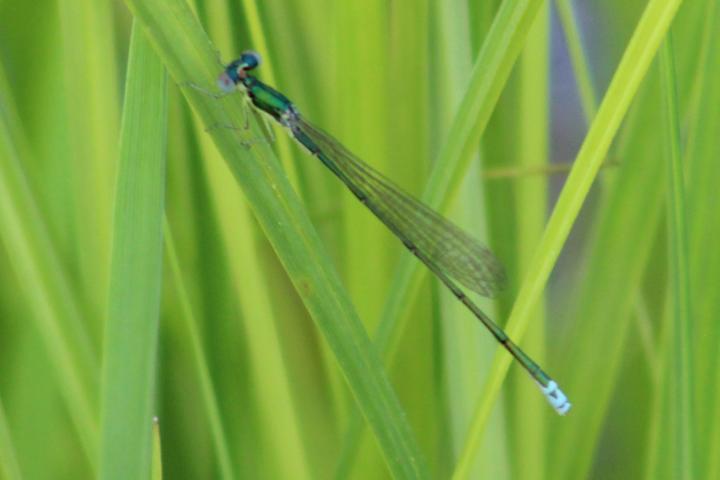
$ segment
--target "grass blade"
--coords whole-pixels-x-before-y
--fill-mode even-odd
[[[163,477],[162,472],[162,459],[161,438],[159,422],[157,418],[153,418],[152,437],[153,441],[152,446],[152,457],[151,478],[153,480],[162,480]]]
[[[720,228],[715,199],[717,195],[717,179],[720,174],[718,159],[718,133],[720,126],[720,111],[717,107],[720,101],[720,89],[717,79],[720,74],[720,58],[717,54],[720,38],[717,33],[720,26],[720,7],[717,2],[708,1],[703,5],[698,5],[701,21],[696,24],[703,25],[701,50],[702,55],[696,78],[698,88],[695,96],[698,100],[696,115],[689,118],[688,126],[682,124],[682,131],[688,130],[684,162],[685,168],[689,251],[691,256],[690,275],[693,331],[691,341],[693,345],[691,363],[695,379],[692,393],[695,425],[688,427],[694,430],[694,453],[701,456],[695,459],[705,469],[694,472],[699,476],[710,478],[716,477],[720,471],[720,461],[712,449],[720,445],[720,415],[715,407],[720,397],[720,386],[716,364],[716,347],[720,338],[717,320],[720,303],[715,279],[720,278],[720,253],[715,247]],[[703,412],[713,412],[710,420]]]
[[[218,401],[198,328],[198,322],[193,310],[183,279],[170,226],[165,221],[164,235],[171,276],[177,292],[180,314],[183,318],[187,329],[192,351],[193,362],[197,369],[197,375],[206,414],[210,427],[220,471],[221,478],[229,480],[235,478],[226,434],[222,423]]]
[[[91,313],[93,339],[98,343],[102,326],[100,321],[106,302],[109,261],[110,231],[109,221],[112,209],[111,195],[117,160],[119,88],[114,35],[108,34],[114,30],[112,2],[106,0],[79,2],[61,0],[58,4],[62,38],[63,56],[62,62],[64,87],[67,93],[67,126],[73,164],[82,166],[70,170],[74,205],[75,220],[78,236],[74,261],[79,264],[85,309]]]
[[[527,328],[532,311],[541,295],[551,271],[620,124],[680,4],[679,0],[671,1],[653,0],[648,5],[627,47],[597,114],[578,154],[572,170],[554,209],[512,310],[506,329],[509,336],[519,341]],[[511,362],[511,357],[500,353],[496,356],[491,369],[491,375],[476,411],[466,447],[456,470],[456,478],[465,478],[465,472],[480,443],[486,420]]]
[[[408,191],[421,194],[433,168],[441,169],[439,208],[472,236],[485,241],[507,269],[508,289],[496,298],[475,300],[504,327],[563,185],[644,11],[676,1],[483,0],[338,2],[333,0],[126,0],[147,19],[136,22],[177,81],[168,85],[167,146],[157,369],[150,398],[162,427],[162,451],[153,450],[146,476],[193,479],[451,477],[462,452],[480,395],[486,395],[498,345],[453,296],[426,271],[323,164],[295,145],[285,130],[250,109],[250,129],[206,128],[212,123],[243,127],[247,111],[241,94],[213,101],[184,86],[190,81],[212,91],[222,63],[251,48],[264,58],[257,77],[289,97],[303,115]],[[720,370],[716,369],[720,330],[720,261],[717,180],[720,176],[720,3],[716,0],[683,1],[672,22],[677,125],[669,136],[661,68],[649,67],[614,137],[540,297],[533,304],[521,346],[555,377],[574,402],[572,413],[561,420],[545,404],[524,371],[513,363],[485,402],[489,410],[478,453],[468,457],[467,477],[506,480],[517,478],[720,478]],[[108,305],[119,138],[133,16],[124,3],[110,0],[0,2],[0,231],[0,478],[95,478],[105,441],[100,431],[103,342]],[[365,331],[376,333],[391,391],[367,344],[348,299],[354,301]],[[682,153],[683,181],[668,174],[670,140]],[[345,378],[347,372],[376,428],[385,439],[377,442]],[[672,223],[672,198],[684,202],[684,228]],[[545,40],[533,27],[549,9],[551,18]],[[686,229],[687,249],[673,242]],[[416,469],[407,458],[424,456]],[[689,339],[673,332],[685,325]],[[138,331],[144,336],[157,320]]]
[[[549,98],[550,20],[550,5],[545,5],[538,14],[521,59],[521,89],[519,117],[519,148],[517,164],[521,167],[543,167],[549,164],[550,114]],[[536,394],[534,385],[528,381],[524,372],[517,371],[513,379],[511,416],[513,456],[523,456],[525,461],[514,464],[513,474],[519,478],[542,477],[538,472],[546,472],[547,418],[545,414],[546,405],[544,399]],[[511,184],[516,201],[516,213],[512,216],[517,223],[515,243],[518,249],[515,278],[521,278],[531,262],[534,248],[542,234],[548,203],[548,185],[544,177],[519,178]],[[535,360],[545,365],[546,353],[545,315],[546,305],[541,299],[532,314],[534,321],[527,334],[525,344],[528,349],[533,351]]]
[[[468,167],[473,154],[502,89],[519,54],[530,26],[542,2],[532,0],[518,2],[507,0],[500,7],[487,38],[473,68],[466,92],[460,102],[461,106],[452,123],[448,137],[426,185],[423,201],[429,206],[446,208],[455,194],[459,183]],[[405,313],[412,303],[409,299],[415,294],[420,283],[420,276],[428,273],[412,255],[403,252],[400,262],[394,273],[378,327],[374,336],[376,347],[386,356],[390,356],[404,327],[398,323],[407,317]],[[351,463],[360,442],[361,429],[353,426],[345,440],[343,463]],[[350,419],[350,426],[356,425],[358,420]]]
[[[334,271],[305,212],[266,144],[248,150],[243,146],[248,138],[236,130],[214,129],[211,134],[218,148],[228,163],[264,232],[273,246],[303,301],[330,346],[361,409],[372,426],[391,472],[398,478],[427,477],[426,467],[403,413],[386,377],[381,364]],[[170,73],[179,83],[190,82],[200,85],[213,85],[218,69],[213,49],[204,33],[183,2],[177,0],[165,1],[156,0],[140,1],[128,0],[129,8],[143,24]],[[218,101],[186,88],[187,98],[206,125],[237,125],[238,115],[244,107],[238,97]],[[258,139],[261,133],[253,122],[249,134]]]
[[[675,458],[674,477],[680,479],[694,479],[695,466],[692,429],[695,423],[692,412],[693,400],[691,353],[693,349],[691,341],[691,332],[693,320],[688,267],[688,247],[683,165],[681,159],[679,114],[672,35],[668,33],[668,37],[661,49],[660,64],[666,122],[666,136],[668,144],[668,216],[671,274],[673,342],[674,360],[671,370],[674,396],[671,420],[673,434]]]
[[[572,2],[571,0],[556,0],[557,13],[565,35],[566,44],[572,61],[574,75],[576,80],[584,115],[589,124],[595,116],[597,111],[597,101],[590,71],[581,38]]]
[[[39,210],[37,200],[29,184],[23,167],[32,163],[30,155],[4,73],[0,70],[0,239],[10,254],[9,258],[26,304],[31,312],[30,318],[40,334],[57,375],[59,387],[90,464],[95,463],[97,427],[95,421],[97,412],[95,396],[98,366],[94,350],[78,306],[79,302],[66,272],[61,268],[62,262],[49,234],[47,225]]]
[[[450,204],[465,173],[474,152],[517,57],[520,52],[535,16],[542,3],[538,1],[517,1],[507,0],[502,3],[473,68],[467,89],[460,103],[460,108],[454,118],[446,140],[428,181],[422,198],[426,204],[444,211]],[[374,337],[380,351],[385,351],[393,346],[402,329],[396,322],[405,317],[404,313],[411,303],[409,299],[414,294],[419,283],[419,276],[428,273],[411,255],[403,254],[394,275],[378,328]]]
[[[661,114],[657,101],[658,95],[657,76],[651,75],[637,98],[637,102],[626,122],[624,146],[617,151],[622,165],[607,183],[608,187],[597,215],[596,229],[584,256],[583,280],[565,317],[567,325],[558,342],[556,359],[572,359],[558,364],[558,376],[581,408],[575,408],[572,415],[555,426],[548,464],[550,478],[580,478],[586,476],[601,437],[604,419],[610,404],[611,394],[617,382],[637,295],[641,295],[644,275],[648,267],[661,217],[665,190],[664,169],[657,166],[662,151],[657,144],[657,128],[653,123]],[[637,428],[637,434],[642,440],[642,428]],[[628,242],[628,232],[632,232],[632,242]],[[634,412],[640,424],[640,412]],[[633,436],[629,441],[642,442]],[[641,404],[640,400],[632,406]]]
[[[0,400],[0,478],[8,480],[21,480],[22,476],[10,433],[10,429],[1,398]]]
[[[100,476],[105,479],[147,478],[151,471],[152,447],[152,423],[155,393],[155,374],[162,271],[162,226],[164,207],[167,118],[167,80],[165,72],[139,26],[135,23],[131,37],[120,149],[120,164],[116,193],[109,305],[105,336],[105,354],[102,385],[102,430]]]

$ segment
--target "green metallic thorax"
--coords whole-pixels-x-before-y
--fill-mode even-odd
[[[279,122],[285,125],[284,118],[295,111],[294,107],[291,101],[282,94],[271,87],[263,83],[254,77],[247,75],[241,81],[249,97],[255,106],[273,117]]]

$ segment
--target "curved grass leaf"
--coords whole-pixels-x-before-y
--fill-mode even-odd
[[[26,305],[31,312],[30,317],[41,337],[56,372],[59,387],[90,464],[95,464],[97,433],[96,417],[97,413],[96,398],[98,363],[79,305],[79,301],[67,273],[61,266],[61,258],[50,238],[47,225],[39,209],[35,195],[31,189],[23,167],[31,163],[30,155],[4,73],[0,72],[0,239],[6,248]]]
[[[649,3],[629,43],[601,105],[574,163],[572,170],[555,207],[525,278],[508,320],[506,330],[509,336],[519,341],[527,328],[532,311],[541,295],[551,271],[611,143],[630,104],[681,2],[656,0]],[[468,437],[467,443],[456,470],[455,478],[465,478],[468,466],[479,446],[486,421],[512,359],[500,352],[496,355],[485,389],[486,393],[482,395]],[[572,401],[572,390],[568,392]]]
[[[507,0],[502,3],[473,68],[467,89],[460,103],[460,108],[453,120],[448,137],[426,185],[423,200],[429,206],[446,208],[455,194],[494,107],[524,42],[530,26],[542,2],[536,1],[513,1]],[[403,328],[399,321],[406,318],[406,311],[411,303],[410,299],[419,287],[421,275],[428,273],[413,256],[403,253],[390,285],[388,295],[374,339],[377,348],[387,356],[392,352]],[[351,462],[358,445],[361,430],[356,419],[352,419],[343,457],[343,462]]]
[[[22,477],[15,449],[13,444],[7,419],[1,398],[0,400],[0,478],[4,478],[8,480],[20,480]]]
[[[397,478],[421,478],[427,475],[423,461],[403,413],[384,373],[379,359],[340,285],[316,234],[296,196],[266,145],[260,145],[248,150],[245,146],[249,138],[258,138],[260,134],[254,123],[249,134],[226,128],[213,129],[211,135],[244,192],[254,214],[277,253],[303,301],[333,351],[361,409],[372,426],[390,469]],[[217,72],[217,65],[213,57],[213,49],[204,33],[183,2],[175,0],[165,1],[127,1],[134,15],[141,21],[170,73],[181,86],[188,81],[200,86],[213,85]],[[234,125],[244,108],[239,98],[230,98],[219,101],[205,96],[191,88],[185,88],[186,96],[206,125]]]
[[[166,143],[167,135],[167,76],[140,27],[136,23],[131,37],[120,147],[120,164],[116,191],[109,304],[105,335],[105,352],[102,383],[102,429],[100,475],[104,479],[147,478],[151,471],[153,411],[155,407],[155,379],[162,270],[162,225],[164,209]]]
[[[695,451],[693,447],[694,436],[692,432],[695,422],[692,412],[693,408],[693,380],[691,358],[692,348],[691,337],[693,317],[691,307],[687,233],[687,225],[684,178],[681,148],[681,138],[676,73],[672,37],[670,33],[661,50],[660,65],[666,124],[668,171],[668,208],[670,273],[672,297],[673,353],[674,362],[670,369],[674,394],[671,420],[675,457],[675,466],[676,478],[690,479],[695,478]]]

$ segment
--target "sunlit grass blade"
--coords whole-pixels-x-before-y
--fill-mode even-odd
[[[717,380],[714,360],[707,356],[707,345],[716,345],[718,337],[716,314],[718,306],[715,296],[703,290],[719,265],[720,256],[705,244],[714,244],[719,224],[714,209],[706,207],[709,197],[717,188],[707,176],[717,175],[717,134],[718,117],[717,104],[717,56],[710,52],[716,50],[718,16],[716,2],[704,3],[685,3],[684,14],[673,26],[673,38],[679,38],[678,32],[685,32],[682,52],[675,67],[670,68],[664,54],[660,63],[664,90],[657,95],[663,108],[658,117],[661,121],[663,159],[670,167],[675,160],[678,173],[668,166],[667,227],[659,252],[667,254],[668,294],[664,295],[657,365],[662,373],[653,387],[652,408],[647,436],[647,457],[645,461],[645,479],[713,477],[713,464],[717,465],[715,455],[707,454],[718,430],[708,425],[717,425],[717,415],[710,421],[704,413],[707,404],[714,411]],[[696,312],[696,305],[711,307],[703,313]],[[692,248],[682,247],[685,234]],[[674,114],[669,111],[674,101],[677,106]],[[697,58],[687,50],[701,53]],[[688,179],[677,184],[679,176]],[[685,215],[679,215],[678,208],[686,211]],[[669,125],[674,120],[678,123],[674,128]],[[685,144],[681,161],[679,152]]]
[[[0,400],[0,478],[8,480],[21,480],[22,478],[18,461],[16,454],[16,450],[13,444],[10,429],[1,398]]]
[[[720,415],[718,412],[714,412],[710,426],[710,431],[706,439],[711,448],[717,448],[720,444]],[[707,466],[706,470],[709,478],[717,477],[720,473],[720,460],[714,455],[709,455],[709,459],[707,461]],[[715,385],[720,384],[720,371],[716,370],[716,375],[713,381]]]
[[[670,369],[674,393],[673,406],[671,417],[673,446],[675,465],[674,471],[680,474],[678,478],[689,479],[695,478],[695,454],[693,429],[695,425],[693,413],[693,380],[691,357],[693,348],[691,337],[693,317],[690,295],[687,234],[687,226],[684,177],[680,142],[681,138],[676,73],[672,37],[670,32],[660,52],[660,66],[666,123],[668,171],[668,208],[670,275],[672,297],[673,353],[673,365]]]
[[[720,57],[716,54],[720,46],[720,5],[716,2],[707,2],[699,12],[699,21],[695,24],[704,28],[702,34],[703,44],[700,50],[703,54],[695,77],[697,90],[693,95],[698,101],[697,108],[687,122],[680,123],[683,133],[687,132],[684,160],[686,185],[685,194],[686,198],[690,284],[690,299],[692,306],[692,353],[691,362],[694,379],[693,403],[695,425],[691,426],[694,432],[694,450],[701,468],[695,472],[699,475],[711,478],[720,472],[720,461],[711,449],[720,446],[720,414],[715,407],[720,397],[720,386],[718,376],[716,347],[720,341],[720,331],[717,320],[720,303],[715,279],[720,278],[720,251],[715,246],[720,234],[720,217],[714,200],[717,196],[717,180],[720,175],[720,165],[718,161],[720,121],[720,84],[717,80],[720,73]],[[711,421],[705,413],[712,412]],[[660,456],[667,454],[661,450]]]
[[[520,59],[521,77],[518,142],[519,146],[517,162],[520,166],[541,167],[549,164],[550,116],[549,94],[550,88],[550,5],[545,4],[538,14]],[[517,372],[513,379],[509,421],[512,426],[511,441],[513,456],[522,455],[526,460],[514,464],[513,474],[519,478],[542,477],[537,472],[546,472],[547,450],[547,423],[549,419],[545,414],[547,407],[543,398],[537,394],[536,386],[529,382],[523,372]],[[510,184],[515,198],[515,213],[512,217],[516,223],[516,238],[513,244],[517,245],[517,267],[514,275],[519,280],[531,262],[534,248],[542,234],[546,216],[548,200],[548,182],[544,176],[520,178]],[[546,365],[546,341],[554,342],[554,337],[545,335],[545,302],[540,300],[532,313],[534,321],[525,337],[524,345],[542,365]],[[496,205],[494,219],[508,216],[504,205]],[[492,200],[488,198],[488,204],[493,206]]]
[[[167,75],[137,22],[131,37],[122,124],[119,171],[116,190],[109,303],[105,332],[102,389],[102,430],[100,476],[104,479],[145,478],[151,470],[152,448],[151,428],[155,404],[155,380],[162,269],[162,225],[164,209],[166,145],[167,137]]]
[[[521,339],[530,321],[531,313],[542,293],[551,271],[611,143],[630,104],[681,2],[654,0],[648,4],[618,67],[602,103],[578,154],[573,168],[554,209],[518,295],[507,323],[507,332],[512,338]],[[491,369],[491,376],[486,385],[485,393],[480,400],[464,452],[458,464],[455,478],[465,478],[470,463],[480,443],[485,422],[509,367],[511,358],[500,353],[496,356]]]
[[[542,2],[532,0],[519,2],[505,1],[496,15],[493,25],[475,62],[467,88],[460,103],[460,108],[453,120],[446,140],[428,181],[422,198],[428,206],[446,208],[457,191],[458,185],[466,170],[494,107],[524,42],[530,26]],[[405,319],[407,310],[411,304],[410,300],[419,285],[420,276],[427,272],[412,255],[403,254],[395,272],[387,294],[387,299],[374,339],[377,348],[385,355],[389,355],[397,343],[402,327],[399,322]],[[355,433],[346,437],[344,448],[352,452],[356,450],[359,444],[360,429],[352,429]],[[350,461],[354,453],[344,453],[343,457]],[[352,426],[358,420],[351,420]]]
[[[257,227],[253,221],[236,183],[214,146],[203,142],[204,154],[212,207],[220,220],[218,227],[219,243],[223,245],[228,272],[234,286],[233,294],[237,299],[250,359],[249,369],[252,373],[253,391],[257,406],[259,420],[268,432],[269,458],[284,456],[284,462],[267,466],[274,471],[269,475],[290,476],[299,480],[313,478],[308,451],[309,442],[305,441],[294,395],[293,385],[287,356],[282,352],[283,340],[282,320],[273,315],[273,293],[269,287],[272,283],[262,267],[262,242],[257,237]]]
[[[119,105],[118,64],[116,56],[112,2],[107,0],[80,2],[62,0],[57,5],[62,38],[62,72],[58,72],[58,80],[66,92],[67,131],[74,168],[66,172],[70,176],[74,205],[73,209],[77,242],[74,261],[78,263],[81,274],[80,283],[83,290],[84,310],[92,312],[89,324],[95,341],[99,344],[102,330],[101,317],[105,307],[109,275],[110,221],[112,214],[112,190],[117,162],[117,148],[119,125]]]
[[[332,10],[332,22],[337,25],[332,55],[336,71],[333,89],[329,91],[338,107],[334,110],[332,135],[362,159],[373,159],[374,166],[383,171],[387,171],[387,167],[397,156],[388,154],[387,143],[391,108],[403,108],[390,97],[385,78],[389,65],[390,52],[387,48],[390,30],[385,27],[391,20],[390,9],[383,7],[385,0],[365,0],[361,2],[349,2],[345,8]],[[367,215],[363,208],[352,195],[340,195],[344,214],[341,227],[343,252],[353,252],[345,256],[342,270],[349,294],[354,298],[362,297],[366,300],[356,308],[369,331],[374,329],[378,310],[386,291],[387,265],[382,256],[375,253],[387,251],[388,238],[383,231],[384,227],[371,215]],[[347,92],[362,91],[372,92],[377,101],[369,102],[359,95],[348,95]],[[366,26],[362,31],[347,35],[358,22]],[[374,64],[379,68],[353,68],[359,62],[366,65]],[[366,138],[373,138],[374,142],[365,142]]]
[[[387,346],[385,361],[402,372],[403,350],[414,350],[418,341],[413,339],[421,314],[432,315],[432,343],[426,342],[421,351],[432,351],[434,360],[430,367],[434,373],[432,394],[439,416],[438,434],[442,440],[439,445],[438,454],[442,460],[437,477],[448,478],[453,467],[458,445],[464,436],[469,416],[469,409],[478,392],[478,366],[483,364],[494,346],[491,338],[470,318],[466,309],[448,292],[443,292],[443,287],[432,281],[423,281],[422,275],[416,275],[409,291],[414,292],[418,284],[422,287],[418,302],[409,297],[404,318],[389,318],[384,312],[381,327],[388,319],[397,324],[391,345]],[[452,2],[431,2],[430,18],[433,35],[429,54],[437,68],[430,69],[430,90],[432,94],[428,96],[430,120],[429,167],[448,134],[455,115],[465,95],[465,90],[479,52],[496,15],[500,2]],[[478,169],[471,164],[458,199],[450,217],[474,236],[485,241],[488,237],[486,208],[483,200],[485,192],[483,183],[473,174]],[[508,467],[508,447],[507,442],[493,442],[483,453],[476,472],[479,477],[490,476]],[[488,299],[480,305],[493,319],[495,311]],[[400,324],[407,319],[409,329]],[[493,249],[500,259],[503,253]]]
[[[275,250],[308,310],[330,346],[361,409],[372,426],[391,472],[398,478],[427,477],[426,467],[403,413],[386,377],[380,361],[339,282],[323,248],[302,207],[267,145],[258,145],[249,150],[243,146],[248,137],[235,130],[219,128],[210,133],[243,190],[255,216]],[[170,73],[179,83],[192,82],[199,85],[214,85],[218,73],[213,49],[204,33],[182,1],[127,1],[131,10],[143,24]],[[230,98],[220,101],[204,96],[193,89],[186,89],[187,98],[206,125],[235,125],[244,108],[240,98]],[[252,123],[249,135],[258,138],[260,134],[256,126]]]
[[[369,1],[305,0],[44,0],[0,3],[0,245],[0,479],[97,478],[102,447],[100,396],[102,378],[103,338],[107,315],[120,128],[133,14],[173,80],[168,89],[165,218],[162,222],[162,286],[157,316],[135,331],[159,327],[154,388],[143,393],[156,402],[151,459],[143,477],[195,479],[274,478],[451,478],[456,467],[470,478],[559,480],[619,478],[660,480],[720,478],[720,372],[717,355],[720,338],[720,210],[717,202],[720,173],[720,3],[716,0],[593,0]],[[539,280],[536,255],[545,254],[553,272],[534,300],[524,292],[527,310],[510,322],[522,337],[513,339],[557,381],[574,405],[567,417],[556,417],[515,362],[505,372],[491,362],[499,347],[457,298],[427,272],[322,163],[253,106],[242,92],[215,101],[186,84],[217,92],[216,78],[225,65],[247,49],[261,53],[262,65],[253,76],[290,98],[300,114],[399,186],[419,198],[434,168],[431,206],[489,248],[505,267],[507,286],[497,297],[471,299],[503,328],[527,274]],[[672,21],[674,67],[669,75],[654,60],[640,83],[616,70],[628,46],[638,46],[631,70],[641,71],[668,22],[657,12],[681,3]],[[562,188],[587,182],[577,169],[593,179],[576,219],[565,209],[571,231],[564,242],[540,240]],[[613,138],[597,172],[573,162],[615,74],[609,97],[617,112],[596,123],[580,158],[602,151],[598,129]],[[348,376],[382,441],[377,442],[344,377]],[[378,364],[356,317],[382,348]],[[148,449],[149,417],[133,450]],[[479,448],[467,455],[466,437],[475,427]],[[667,99],[676,103],[676,125],[668,128]],[[472,424],[481,397],[485,423]],[[533,29],[537,21],[549,27],[543,35]],[[617,107],[632,97],[625,117]]]
[[[23,167],[32,163],[26,142],[4,73],[0,72],[0,240],[10,254],[9,258],[16,275],[16,281],[30,311],[29,316],[40,335],[56,372],[58,385],[90,464],[94,464],[96,455],[97,417],[96,396],[98,363],[78,306],[79,302],[67,274],[61,267],[60,256],[51,241],[46,222],[39,210],[36,198],[30,187]]]
[[[314,477],[306,447],[310,444],[304,437],[298,412],[298,403],[294,398],[288,357],[282,352],[283,319],[274,318],[272,293],[268,286],[273,284],[262,267],[262,243],[256,239],[257,229],[244,202],[238,186],[198,118],[193,121],[204,163],[203,168],[207,175],[207,188],[212,208],[218,219],[217,240],[222,247],[221,258],[232,281],[231,295],[236,299],[243,322],[238,323],[245,334],[252,381],[256,385],[252,390],[259,422],[269,433],[262,438],[267,441],[267,458],[285,457],[283,462],[268,462],[269,475],[290,476],[300,479]],[[220,446],[226,439],[212,410],[205,360],[201,360],[201,350],[198,328],[193,325],[190,337],[203,391],[205,404],[211,419],[211,431],[215,444],[220,450],[217,455],[223,475],[232,477],[232,466],[226,450],[228,445]],[[267,47],[256,7],[246,4],[249,10],[247,21],[253,25],[250,30],[253,38],[258,37],[253,47],[265,53]],[[288,137],[278,135],[276,144],[280,153],[289,151],[290,146]],[[229,18],[215,18],[219,12],[214,12],[212,24],[222,31],[221,24],[229,22]],[[283,162],[292,184],[294,177],[293,162]],[[234,48],[226,39],[224,51],[233,52]],[[291,159],[286,152],[283,159]]]
[[[710,345],[717,345],[718,331],[715,316],[718,306],[716,296],[705,289],[709,278],[720,278],[720,257],[714,248],[706,248],[717,238],[719,225],[713,208],[707,208],[709,195],[713,196],[717,186],[711,178],[717,175],[717,166],[718,92],[716,79],[720,64],[716,55],[719,12],[716,2],[688,3],[673,26],[673,38],[683,38],[681,52],[672,76],[679,88],[677,103],[686,106],[678,120],[680,131],[673,132],[668,127],[668,91],[660,93],[665,109],[658,117],[663,121],[665,154],[670,165],[669,144],[685,145],[679,175],[670,174],[668,185],[678,181],[678,176],[688,178],[683,187],[688,239],[694,247],[684,253],[689,262],[684,280],[677,270],[678,244],[671,237],[684,235],[675,227],[671,206],[675,201],[673,193],[668,194],[668,236],[668,263],[667,269],[670,279],[661,317],[661,332],[652,369],[659,370],[652,385],[652,409],[650,413],[644,474],[647,479],[697,477],[716,478],[720,463],[712,452],[718,441],[720,415],[715,414],[710,418],[700,412],[715,410],[718,380]],[[703,304],[707,308],[699,315],[694,307]],[[660,73],[665,81],[669,79],[666,69]],[[630,446],[634,439],[623,435]],[[681,374],[678,368],[684,364],[686,372]],[[683,359],[683,348],[690,355]],[[692,346],[681,347],[688,340]],[[682,299],[684,289],[689,298]],[[646,296],[646,304],[652,300]],[[681,315],[686,317],[678,322]],[[692,315],[688,310],[692,306]]]
[[[657,78],[652,75],[638,97],[625,125],[625,146],[617,150],[622,165],[613,173],[597,215],[597,226],[584,256],[583,281],[568,313],[563,316],[567,326],[560,340],[574,339],[558,346],[557,358],[573,359],[561,365],[563,381],[577,402],[585,407],[575,411],[572,422],[558,426],[552,438],[553,448],[550,453],[550,479],[559,476],[566,478],[586,475],[599,441],[604,418],[610,405],[611,394],[618,379],[623,353],[625,349],[637,296],[641,294],[643,277],[646,271],[660,222],[665,191],[664,176],[665,170],[658,165],[661,154],[653,121],[659,117]],[[570,448],[574,453],[571,459],[565,455]],[[628,242],[628,232],[632,232],[632,242]],[[638,404],[633,402],[631,409],[638,409]],[[637,422],[641,422],[640,415],[636,414]],[[597,364],[601,356],[604,364]],[[639,428],[638,437],[644,438]]]
[[[283,342],[271,310],[273,302],[270,297],[272,282],[263,280],[261,247],[255,239],[257,229],[248,213],[238,186],[199,119],[195,117],[192,122],[204,163],[200,168],[208,175],[196,180],[208,189],[213,222],[217,218],[217,229],[205,235],[215,235],[220,248],[216,257],[225,266],[232,281],[227,289],[217,289],[237,300],[241,321],[236,322],[235,328],[245,333],[249,352],[248,369],[253,372],[252,381],[254,385],[252,400],[257,409],[260,424],[267,427],[261,438],[268,443],[268,456],[272,458],[283,455],[286,461],[266,465],[270,471],[258,474],[300,478],[310,478],[309,457],[304,451],[307,444],[300,435],[297,405],[291,394],[291,379],[282,350]],[[235,375],[229,373],[217,375],[215,383],[211,378],[209,364],[230,357],[221,344],[211,351],[203,348],[202,315],[195,316],[187,294],[193,289],[184,287],[178,257],[171,260],[192,352],[192,361],[197,369],[202,398],[206,409],[221,475],[225,478],[235,478],[233,460],[230,455],[227,432],[233,428],[222,424],[233,422],[231,417],[221,421],[217,393],[223,391],[223,380],[236,388]],[[222,52],[235,52],[231,39],[238,33],[231,30],[237,25],[229,15],[223,14],[229,6],[224,2],[212,5],[204,4],[210,34],[217,39]],[[246,4],[252,35],[260,37],[251,45],[264,53],[267,48],[256,6]],[[216,325],[209,325],[213,331],[204,341],[217,337],[227,336],[227,331]],[[281,152],[289,147],[288,138],[278,137],[277,147]],[[201,312],[208,316],[222,315],[217,308]],[[209,261],[202,266],[208,274],[214,270],[214,265]],[[262,458],[264,443],[257,446],[258,457]],[[294,166],[289,162],[284,165],[286,169]],[[288,174],[292,182],[293,174],[291,169]],[[207,299],[212,303],[219,298]]]
[[[506,0],[502,4],[473,67],[467,88],[460,103],[460,107],[449,128],[448,134],[426,185],[422,199],[431,207],[437,207],[441,211],[447,208],[456,194],[458,186],[466,171],[470,161],[516,59],[524,43],[530,27],[542,2],[533,0],[517,2]],[[405,312],[411,303],[410,298],[419,284],[418,276],[426,272],[415,259],[408,255],[403,255],[395,271],[379,326],[374,337],[380,351],[384,351],[396,342],[396,337],[402,329],[396,322],[405,318]]]
[[[162,460],[161,437],[160,427],[158,419],[154,417],[152,427],[152,453],[151,474],[150,478],[153,480],[162,480],[163,476],[162,471]]]

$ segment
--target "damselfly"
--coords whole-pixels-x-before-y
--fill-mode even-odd
[[[458,284],[485,296],[492,296],[500,290],[504,281],[503,268],[490,251],[469,235],[434,211],[403,191],[389,180],[351,153],[336,140],[303,118],[290,100],[279,92],[248,73],[260,65],[260,58],[257,53],[248,51],[226,66],[218,79],[218,85],[226,94],[239,89],[245,92],[254,107],[280,124],[312,155],[316,157],[344,183],[352,193],[400,239],[407,249],[429,268],[527,371],[532,376],[551,405],[561,415],[567,413],[571,405],[555,381],[541,369],[539,365],[520,349],[497,324],[490,319],[465,293]]]

